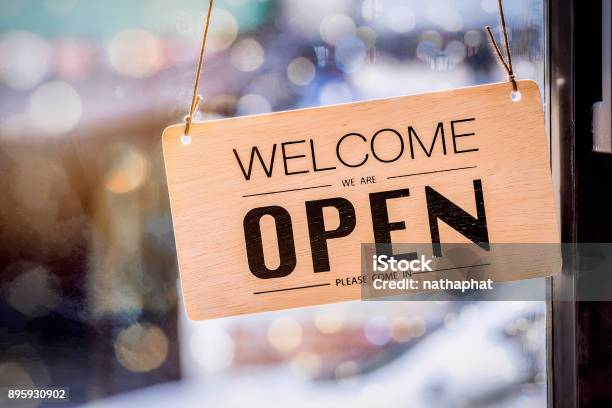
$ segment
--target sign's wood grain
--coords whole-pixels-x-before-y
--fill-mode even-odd
[[[167,127],[162,138],[184,303],[191,319],[201,319],[358,299],[361,288],[346,278],[360,275],[360,244],[374,242],[433,242],[552,243],[559,241],[539,88],[533,81],[519,81],[522,100],[513,103],[507,83],[380,100],[199,123],[192,125],[190,146],[181,143],[184,125]],[[525,278],[506,269],[497,274],[493,265],[489,275],[498,281]]]

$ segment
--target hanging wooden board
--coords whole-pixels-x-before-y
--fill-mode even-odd
[[[533,81],[518,82],[522,100],[515,102],[510,97],[511,85],[502,83],[410,96],[198,123],[192,125],[190,145],[182,143],[183,125],[170,126],[163,134],[164,154],[181,281],[186,309],[191,319],[203,319],[359,299],[362,291],[352,278],[361,275],[361,243],[383,242],[428,243],[438,239],[442,242],[557,243],[559,239],[554,204],[547,143],[539,89]],[[550,274],[546,270],[515,273],[507,267],[497,274],[493,265],[490,272],[498,282]]]

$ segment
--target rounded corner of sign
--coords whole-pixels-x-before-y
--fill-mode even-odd
[[[197,308],[195,308],[186,304],[185,303],[184,307],[187,318],[191,321],[197,321],[206,320],[210,318],[206,314],[201,312],[202,311]]]
[[[528,89],[535,89],[539,90],[539,85],[535,80],[531,79],[524,79],[518,81],[518,87],[520,91],[521,86],[525,87]]]
[[[182,135],[183,130],[181,129],[184,129],[184,125],[180,124],[176,124],[174,125],[170,125],[165,128],[162,133],[162,140],[163,142],[167,140],[168,138],[175,137]]]

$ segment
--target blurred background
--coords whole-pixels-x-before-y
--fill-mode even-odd
[[[545,302],[355,302],[200,322],[189,322],[182,309],[160,139],[164,126],[181,122],[187,112],[207,0],[86,1],[82,0],[2,0],[0,7],[0,319],[0,387],[69,386],[72,405],[127,406],[143,403],[153,406],[280,406],[541,407],[547,405],[546,308]],[[197,121],[395,96],[506,80],[488,45],[483,27],[488,24],[499,34],[497,0],[216,0],[201,87],[203,98]],[[516,71],[520,79],[535,79],[544,90],[544,21],[542,0],[511,0],[505,4]],[[1,395],[0,404],[14,405]]]

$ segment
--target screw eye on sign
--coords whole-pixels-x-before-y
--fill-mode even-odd
[[[539,89],[533,81],[519,81],[521,101],[512,101],[508,83],[488,85],[403,97],[197,123],[191,127],[191,144],[182,144],[183,125],[171,126],[164,131],[163,146],[181,282],[186,308],[190,319],[202,319],[360,299],[360,286],[353,277],[361,275],[361,243],[411,242],[416,243],[557,243],[558,239],[547,143]],[[511,280],[523,278],[508,272],[496,280]]]

